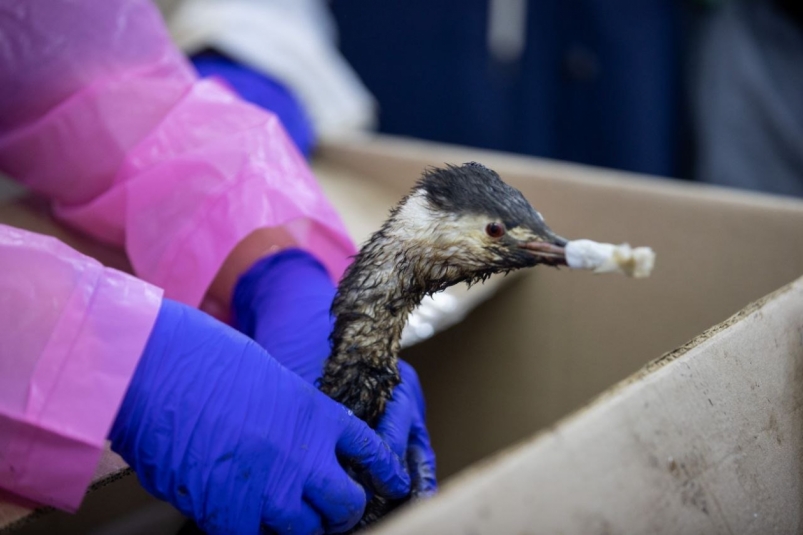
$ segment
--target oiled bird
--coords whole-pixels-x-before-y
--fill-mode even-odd
[[[542,217],[518,190],[503,182],[497,173],[479,163],[428,169],[408,195],[399,202],[383,225],[363,246],[340,282],[332,308],[336,323],[331,337],[332,351],[320,383],[321,390],[350,409],[374,428],[400,380],[398,365],[401,335],[409,314],[427,296],[459,283],[473,284],[492,275],[542,264],[553,265],[566,264],[563,249],[567,241],[552,232]],[[360,526],[370,524],[393,507],[375,497],[368,505]]]

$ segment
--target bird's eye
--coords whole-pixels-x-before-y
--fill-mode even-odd
[[[486,227],[486,231],[487,235],[493,238],[498,238],[502,237],[505,233],[505,228],[502,224],[495,222],[491,222]]]

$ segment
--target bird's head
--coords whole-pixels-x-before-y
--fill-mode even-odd
[[[395,210],[384,231],[404,244],[405,258],[413,264],[415,276],[429,291],[436,291],[459,282],[472,282],[485,279],[494,273],[505,272],[538,264],[558,265],[565,264],[563,248],[567,241],[552,232],[543,219],[518,190],[503,182],[497,173],[480,164],[472,162],[459,166],[428,169],[411,192]]]

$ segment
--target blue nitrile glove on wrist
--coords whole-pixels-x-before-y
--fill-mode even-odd
[[[225,80],[238,94],[241,98],[276,114],[297,147],[305,156],[309,156],[315,141],[313,128],[301,104],[286,87],[268,76],[235,61],[215,51],[207,50],[189,58],[201,77],[217,76]]]
[[[249,336],[253,338],[286,367],[300,375],[312,384],[321,376],[325,360],[330,354],[329,335],[334,327],[330,310],[336,289],[324,267],[312,255],[298,249],[290,249],[269,256],[256,263],[238,282],[233,298],[235,326]],[[392,399],[377,427],[377,432],[397,454],[407,461],[413,484],[413,496],[424,496],[436,491],[435,458],[425,424],[425,407],[422,389],[414,368],[401,360],[400,367],[402,382],[394,391]]]
[[[305,533],[341,532],[351,528],[361,518],[366,499],[365,490],[347,475],[338,458],[358,473],[371,491],[400,499],[410,491],[409,479],[398,458],[377,435],[342,406],[281,365],[251,339],[195,309],[166,299],[126,394],[109,436],[113,448],[134,469],[144,487],[154,495],[171,503],[210,534]]]

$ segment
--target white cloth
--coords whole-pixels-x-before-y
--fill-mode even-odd
[[[377,103],[336,48],[336,28],[325,0],[159,0],[173,39],[189,55],[206,48],[213,48],[272,77],[287,86],[302,103],[312,122],[316,135],[321,139],[344,136],[357,131],[375,128]]]
[[[612,272],[622,273],[637,278],[641,278],[649,276],[654,266],[655,254],[650,247],[640,247],[633,249],[627,244],[617,245],[596,242],[591,240],[576,240],[568,243],[565,247],[566,260],[569,267],[575,269],[590,269],[597,273]]]

